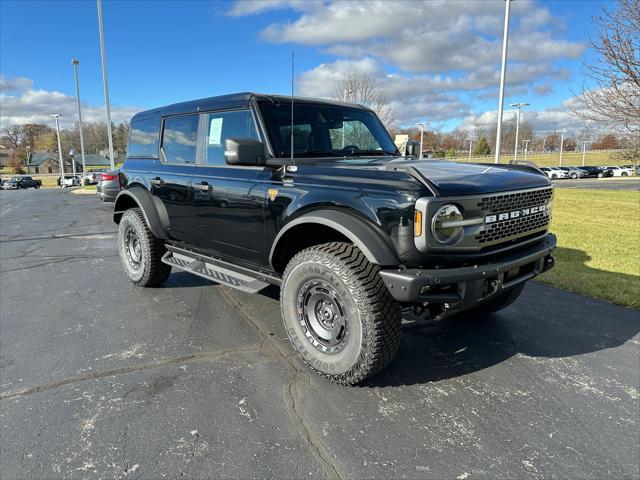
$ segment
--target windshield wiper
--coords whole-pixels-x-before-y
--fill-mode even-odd
[[[382,150],[352,150],[344,153],[345,155],[354,156],[366,156],[370,155],[383,156],[395,156],[396,154],[395,152],[391,152]]]
[[[342,157],[342,154],[338,154],[332,151],[318,150],[306,150],[303,152],[295,152],[295,157]]]

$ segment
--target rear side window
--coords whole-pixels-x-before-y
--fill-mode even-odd
[[[158,122],[156,117],[147,117],[149,118],[132,119],[129,135],[128,148],[127,152],[129,157],[147,157],[156,158],[158,155],[158,140],[159,136],[158,127]]]
[[[243,110],[239,111],[215,112],[207,115],[206,134],[205,165],[225,165],[224,153],[225,141],[228,138],[250,138],[259,140],[252,114],[249,110]]]
[[[198,128],[199,115],[187,115],[185,116],[171,117],[164,119],[164,124],[162,142],[162,147],[165,158],[168,163],[187,163],[194,164],[196,160]]]

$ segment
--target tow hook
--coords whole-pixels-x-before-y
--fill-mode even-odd
[[[484,296],[489,296],[494,294],[495,293],[496,293],[499,288],[500,284],[500,280],[498,279],[494,279],[489,281],[487,287],[488,287],[488,291],[486,295]]]
[[[553,255],[550,254],[546,256],[544,262],[544,271],[546,271],[554,267],[555,263],[555,259]]]

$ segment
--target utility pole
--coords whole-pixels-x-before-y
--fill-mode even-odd
[[[586,147],[587,141],[585,140],[583,141],[582,158],[582,166],[585,166],[585,161]]]
[[[564,128],[561,132],[560,152],[559,163],[560,168],[562,165],[563,150],[563,146],[564,136],[565,131]]]
[[[519,126],[520,122],[521,108],[529,105],[528,103],[524,103],[513,103],[509,105],[513,107],[517,107],[516,124],[516,134],[515,138],[514,157],[514,161],[517,161],[518,148],[519,136]]]
[[[72,64],[74,67],[74,73],[76,90],[76,94],[78,114],[79,123],[80,145],[81,149],[82,171],[82,175],[83,181],[81,181],[81,185],[84,184],[84,178],[86,173],[85,152],[84,148],[83,131],[80,98],[79,89],[78,70],[79,60],[75,59],[72,59]],[[75,166],[75,159],[74,164]]]
[[[529,142],[532,140],[527,139],[525,141],[524,139],[525,145],[525,153],[524,151],[525,158],[525,162],[527,161],[528,155],[528,148]]]
[[[416,125],[420,127],[420,148],[419,159],[423,159],[423,149],[424,129],[424,123],[420,122]]]
[[[108,139],[109,148],[110,164],[111,170],[115,169],[114,155],[112,134],[111,121],[110,106],[108,88],[106,57],[104,42],[104,37],[102,13],[101,0],[97,0],[99,27],[101,53],[104,91],[106,110],[106,115]]]
[[[55,118],[56,129],[57,135],[58,150],[59,156],[60,181],[61,188],[65,188],[64,175],[64,167],[62,154],[60,134],[59,123],[59,116],[61,115],[57,114],[50,115]]]
[[[469,143],[469,152],[468,163],[470,163],[471,162],[472,148],[473,139],[471,138],[468,139]]]
[[[505,14],[504,19],[503,42],[500,83],[499,102],[498,112],[497,129],[495,155],[495,163],[499,163],[501,146],[503,109],[504,103],[504,89],[506,73],[506,66],[508,42],[509,19],[510,11],[510,6],[511,0],[505,0]]]
[[[544,155],[546,148],[546,135],[543,139],[543,147],[542,152]]]

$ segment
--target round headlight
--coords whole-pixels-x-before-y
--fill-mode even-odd
[[[443,245],[450,245],[457,242],[462,237],[463,227],[459,226],[451,225],[452,222],[458,222],[463,220],[463,216],[459,208],[455,205],[451,204],[447,204],[439,208],[433,216],[431,228],[432,233],[437,242]]]

